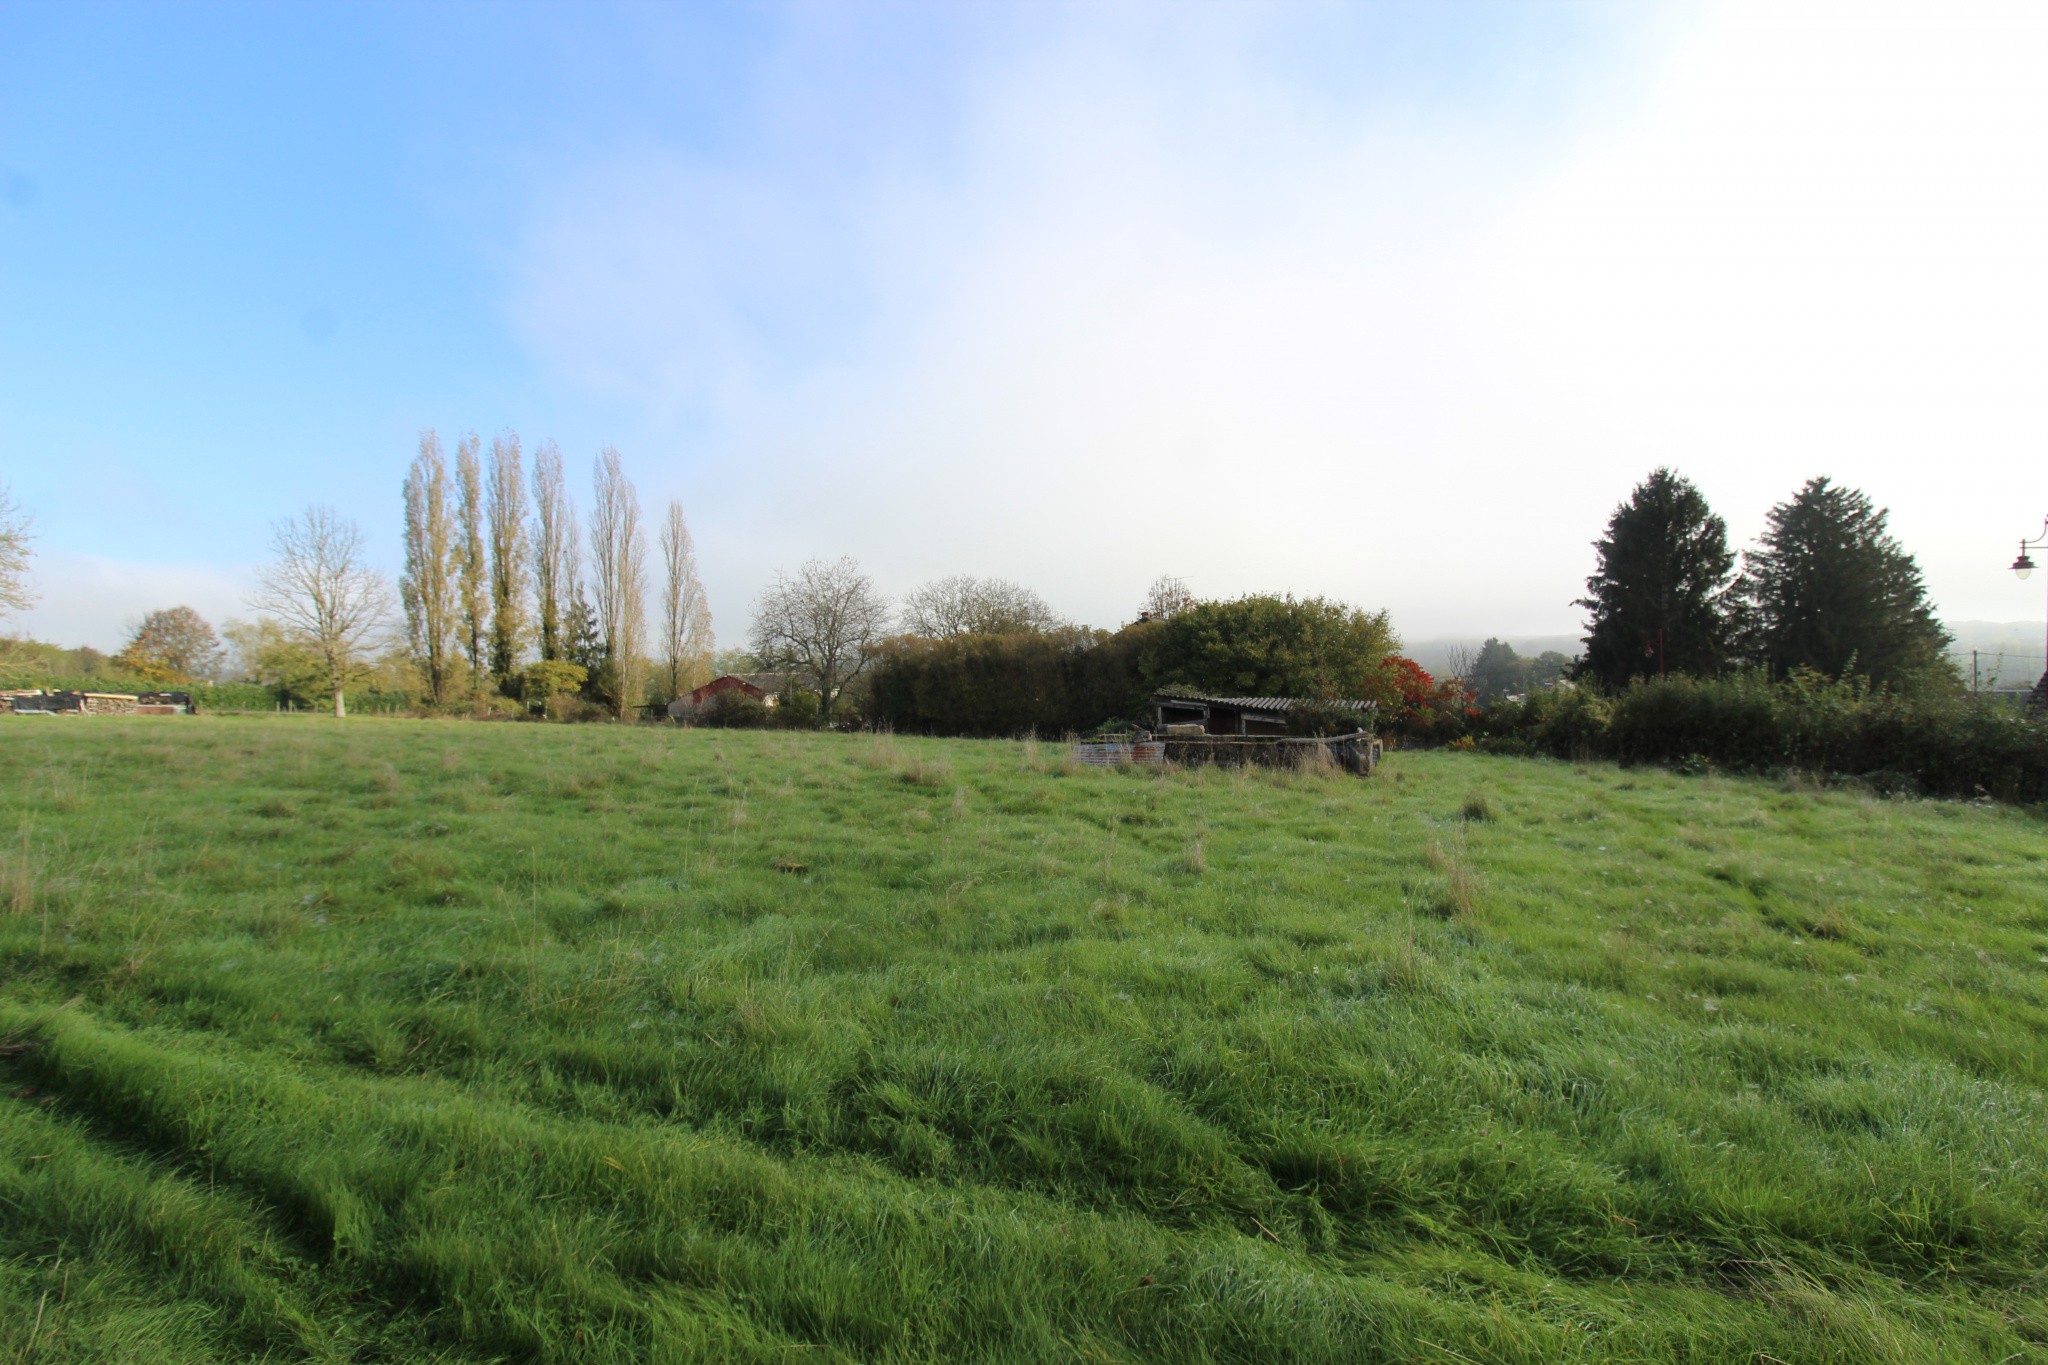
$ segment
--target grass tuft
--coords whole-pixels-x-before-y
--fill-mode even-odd
[[[898,769],[902,763],[902,751],[894,732],[883,726],[868,733],[861,759],[868,767],[883,770]]]
[[[921,753],[898,770],[898,778],[906,784],[923,787],[937,788],[947,786],[953,779],[953,770],[950,762],[942,756]]]
[[[1460,918],[1473,916],[1478,909],[1479,881],[1464,859],[1462,850],[1450,848],[1432,838],[1425,844],[1425,862],[1438,877],[1429,908],[1444,918]]]
[[[1291,770],[1301,775],[1320,778],[1332,778],[1342,775],[1342,771],[1326,745],[1318,743],[1293,745]]]
[[[4,902],[9,911],[19,915],[28,914],[36,907],[37,869],[32,853],[30,824],[22,823],[18,850],[0,852],[0,902]]]

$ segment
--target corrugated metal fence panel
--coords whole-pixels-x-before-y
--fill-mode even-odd
[[[1165,745],[1159,741],[1129,742],[1103,741],[1085,741],[1074,744],[1074,755],[1079,762],[1087,766],[1163,765],[1165,761]]]

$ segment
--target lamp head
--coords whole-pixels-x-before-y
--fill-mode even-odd
[[[2011,567],[2013,571],[2019,579],[2024,580],[2030,576],[2035,566],[2033,562],[2027,554],[2023,545],[2019,554]]]

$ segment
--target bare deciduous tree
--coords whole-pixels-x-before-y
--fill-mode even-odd
[[[361,530],[326,507],[315,505],[299,517],[282,520],[273,527],[274,562],[263,574],[252,606],[276,615],[288,634],[318,657],[325,686],[331,691],[336,718],[345,716],[344,688],[363,668],[363,657],[391,612],[391,593],[383,578],[366,563]]]
[[[562,659],[568,656],[570,603],[575,596],[578,556],[575,516],[565,480],[561,454],[552,441],[543,441],[535,450],[532,475],[534,518],[531,538],[540,654],[543,661]]]
[[[645,549],[636,490],[623,473],[617,451],[607,446],[597,460],[594,483],[595,502],[590,519],[590,542],[599,633],[607,690],[616,717],[628,717],[641,691],[645,585]]]
[[[873,647],[888,630],[890,619],[889,603],[850,557],[833,562],[808,561],[794,578],[779,572],[774,583],[756,604],[750,643],[755,654],[771,667],[793,672],[817,691],[821,700],[821,724],[828,723],[832,707],[846,686],[867,667]]]
[[[452,571],[455,526],[448,499],[448,473],[437,433],[431,430],[421,435],[420,448],[404,483],[405,570],[400,585],[413,656],[426,680],[428,693],[436,705],[445,701],[451,666],[450,650],[455,630],[457,608]]]
[[[1056,614],[1034,590],[1000,579],[957,575],[935,581],[909,594],[904,600],[904,630],[930,639],[967,634],[1010,634],[1050,631],[1062,624]]]
[[[685,681],[699,671],[713,649],[710,611],[697,569],[693,544],[680,501],[669,502],[660,537],[665,572],[662,623],[662,638],[666,691],[671,699],[683,693]]]
[[[489,544],[489,581],[491,604],[489,667],[501,690],[511,691],[525,628],[525,594],[528,577],[525,492],[518,435],[509,432],[494,438],[490,459],[486,501]]]
[[[1181,577],[1171,575],[1160,575],[1149,588],[1141,613],[1155,619],[1166,618],[1197,604],[1197,600]]]
[[[14,501],[7,487],[0,484],[0,615],[26,609],[34,598],[28,589],[28,565],[30,557],[31,519]]]
[[[486,637],[488,626],[488,564],[483,527],[484,489],[478,458],[479,440],[473,433],[460,439],[456,460],[456,479],[459,497],[454,557],[458,618],[463,648],[469,665],[472,691],[480,688],[486,667]]]

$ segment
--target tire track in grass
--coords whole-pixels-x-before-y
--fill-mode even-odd
[[[0,1032],[40,1043],[16,1062],[105,1126],[127,1128],[189,1163],[201,1156],[321,1248],[318,1258],[375,1286],[479,1348],[537,1360],[771,1359],[789,1346],[828,1345],[854,1359],[1044,1359],[1081,1334],[1116,1354],[1195,1360],[1400,1358],[1426,1338],[1488,1344],[1501,1360],[1565,1359],[1584,1334],[1569,1324],[1517,1319],[1382,1280],[1338,1274],[1255,1233],[1175,1235],[1132,1216],[1092,1214],[1007,1191],[920,1186],[847,1161],[787,1162],[702,1134],[544,1121],[504,1106],[480,1107],[447,1086],[415,1079],[306,1081],[98,1025],[72,1008],[31,1013],[0,1004]],[[241,1266],[246,1239],[207,1220],[185,1254],[248,1304],[247,1314],[310,1352],[324,1340],[305,1307]]]

